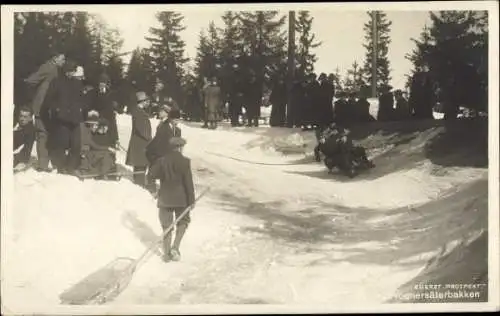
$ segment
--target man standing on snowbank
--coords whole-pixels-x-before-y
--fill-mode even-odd
[[[172,151],[168,154],[162,157],[150,168],[149,173],[150,179],[160,179],[160,188],[158,196],[157,205],[159,209],[159,217],[161,226],[164,231],[174,222],[174,214],[177,219],[186,208],[194,204],[195,200],[194,184],[193,179],[190,160],[184,156],[181,151],[186,142],[185,140],[179,137],[172,137],[169,142],[169,146]],[[163,248],[164,254],[163,259],[166,263],[171,260],[176,261],[180,261],[180,244],[190,222],[190,216],[189,212],[176,224],[176,232],[174,241],[172,246],[172,233],[168,231],[163,241]]]
[[[134,167],[134,183],[146,188],[146,180],[145,175],[148,164],[148,161],[146,157],[146,147],[152,138],[152,132],[151,123],[149,119],[149,116],[146,110],[149,105],[149,100],[145,92],[140,91],[136,93],[137,101],[137,106],[133,107],[131,111],[132,121],[132,131],[126,158],[126,165]]]
[[[34,73],[24,80],[28,84],[36,87],[36,91],[32,101],[31,106],[35,118],[36,136],[38,163],[37,170],[42,171],[49,171],[49,153],[47,148],[48,134],[47,127],[49,119],[48,111],[46,106],[44,106],[48,90],[53,80],[57,78],[59,73],[59,69],[64,65],[66,59],[64,54],[57,54],[50,60],[44,64]]]

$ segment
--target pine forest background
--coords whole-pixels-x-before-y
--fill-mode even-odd
[[[141,90],[152,93],[157,79],[163,82],[168,93],[184,108],[199,101],[199,92],[206,77],[216,77],[225,95],[229,95],[234,89],[235,84],[245,85],[252,77],[256,77],[264,97],[271,90],[276,80],[286,78],[287,69],[288,29],[287,13],[276,11],[227,11],[222,14],[223,27],[219,28],[212,22],[199,34],[196,58],[191,62],[185,57],[185,43],[179,33],[185,29],[182,13],[165,11],[155,14],[160,26],[151,30],[145,36],[149,43],[149,47],[138,47],[132,53],[129,64],[124,65],[122,48],[123,40],[118,30],[108,25],[97,15],[81,12],[32,12],[15,14],[14,41],[14,102],[20,105],[30,99],[22,80],[58,52],[62,52],[84,67],[87,84],[94,85],[102,73],[107,73],[111,80],[112,87],[125,102],[130,102],[130,91]],[[436,83],[436,95],[460,94],[461,98],[473,98],[476,102],[468,103],[487,111],[488,67],[488,17],[486,11],[441,11],[429,12],[432,23],[422,30],[421,36],[415,40],[415,49],[406,56],[414,65],[414,73],[426,66]],[[366,55],[362,64],[354,62],[343,78],[337,69],[333,72],[337,91],[370,91],[373,49],[377,48],[377,91],[389,85],[391,68],[387,55],[390,45],[391,22],[384,13],[379,11],[375,17],[378,30],[377,45],[372,42],[372,13],[367,11],[365,45]],[[295,79],[300,80],[309,74],[329,71],[313,68],[317,58],[313,50],[328,39],[317,39],[314,33],[314,18],[309,11],[298,11],[296,15]],[[408,74],[408,87],[412,74]]]

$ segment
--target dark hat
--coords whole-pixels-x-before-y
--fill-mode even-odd
[[[319,77],[319,79],[320,81],[328,79],[327,78],[327,77],[325,73],[321,73]]]
[[[384,92],[388,92],[392,91],[393,87],[390,85],[384,85],[381,90]]]
[[[110,78],[106,73],[102,73],[99,77],[99,81],[97,82],[102,83],[110,84]]]
[[[181,118],[181,113],[180,109],[179,109],[175,107],[173,109],[172,107],[169,113],[168,111],[169,115],[169,118],[173,119],[177,119]]]
[[[176,148],[183,147],[187,143],[185,139],[180,137],[172,137],[169,141],[169,146],[172,148]]]

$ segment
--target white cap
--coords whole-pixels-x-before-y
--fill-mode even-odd
[[[78,66],[74,74],[75,77],[84,77],[84,68],[82,66]]]

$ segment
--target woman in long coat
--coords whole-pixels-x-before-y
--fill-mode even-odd
[[[127,153],[126,162],[127,165],[134,167],[134,183],[146,187],[146,178],[145,173],[149,163],[146,157],[146,148],[152,138],[152,132],[151,123],[149,119],[149,116],[145,110],[148,105],[148,100],[146,94],[143,92],[137,92],[137,106],[133,108],[131,112],[132,120],[132,132]]]

